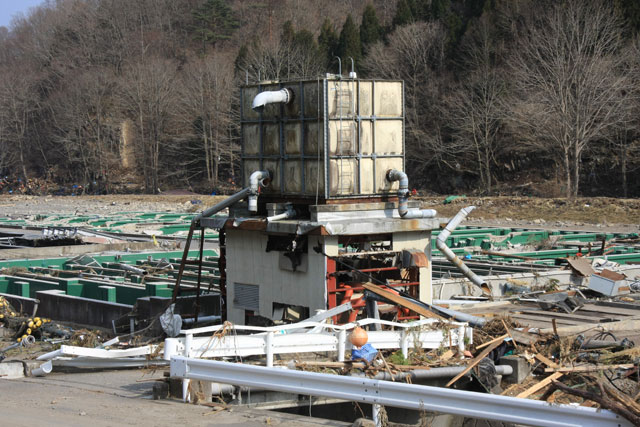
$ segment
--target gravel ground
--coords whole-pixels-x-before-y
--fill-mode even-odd
[[[459,198],[452,203],[444,205],[443,198],[419,198],[423,207],[437,210],[439,216],[446,218],[454,215],[462,206],[475,205],[476,209],[469,216],[465,224],[513,227],[555,228],[596,231],[640,232],[640,199],[591,198],[557,199],[514,197]],[[97,196],[15,196],[0,195],[0,217],[23,218],[38,214],[72,214],[83,215],[90,214],[111,215],[124,212],[192,212],[199,211],[222,200],[225,196],[183,195],[119,195]]]

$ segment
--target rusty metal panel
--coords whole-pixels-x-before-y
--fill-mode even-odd
[[[358,81],[358,114],[361,116],[371,116],[373,111],[373,82],[367,81]]]
[[[369,120],[361,120],[359,127],[359,132],[360,152],[365,155],[370,155],[374,152],[373,139],[373,128],[374,122]]]
[[[304,118],[319,118],[322,114],[323,110],[322,105],[323,104],[321,95],[322,85],[321,81],[310,81],[303,83],[304,87],[303,93],[304,101],[298,101],[303,103],[304,111]]]
[[[323,140],[324,138],[324,130],[321,122],[304,122],[304,154],[308,156],[317,156],[322,159],[324,152]]]
[[[330,119],[342,117],[352,117],[356,114],[357,96],[356,89],[354,81],[329,81],[328,98],[328,111]]]
[[[331,120],[329,123],[329,151],[331,156],[353,156],[358,153],[356,123],[350,120]]]
[[[281,184],[280,163],[280,159],[264,159],[262,169],[270,172],[272,178],[271,185],[261,190],[268,194],[277,194],[281,192]]]
[[[374,106],[375,104],[374,112],[377,117],[397,117],[399,118],[403,116],[403,106],[402,82],[392,82],[376,81],[374,91]]]
[[[351,195],[355,195],[358,187],[358,163],[356,159],[332,159],[329,164],[330,176],[330,196]]]
[[[298,155],[302,154],[302,127],[300,123],[288,123],[284,125],[284,134],[285,154],[289,156],[294,155]]]
[[[260,152],[260,124],[245,124],[243,127],[243,131],[242,135],[243,139],[244,155],[258,155]]]
[[[273,155],[280,155],[280,129],[279,124],[275,123],[264,123],[263,126],[263,144],[262,146],[263,154],[268,156]]]
[[[305,181],[305,195],[314,196],[317,194],[322,198],[325,190],[324,183],[324,162],[313,160],[306,160],[304,165]]]
[[[285,193],[292,194],[301,194],[303,190],[302,186],[303,180],[302,174],[303,172],[302,165],[302,161],[293,159],[295,160],[285,160],[284,163],[284,181],[283,181]]]
[[[375,122],[375,150],[377,154],[396,154],[401,155],[403,150],[403,125],[402,120],[383,120]]]
[[[259,92],[258,87],[247,87],[243,88],[242,101],[242,114],[243,120],[247,120],[254,121],[259,119],[259,113],[255,111],[251,108],[253,100]]]
[[[399,157],[395,158],[378,158],[375,160],[376,164],[375,170],[376,190],[377,193],[386,193],[391,192],[395,193],[399,189],[399,184],[397,181],[390,183],[386,178],[386,174],[389,169],[401,169],[402,167],[403,159]]]

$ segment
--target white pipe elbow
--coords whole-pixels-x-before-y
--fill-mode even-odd
[[[249,185],[250,190],[248,198],[249,211],[254,213],[258,211],[257,199],[260,191],[260,187],[265,187],[269,184],[270,180],[270,173],[267,171],[254,171],[250,176],[249,180],[250,186]]]
[[[275,215],[268,217],[267,218],[267,222],[277,221],[280,220],[293,218],[295,217],[297,213],[294,208],[290,205],[287,205],[285,212]]]
[[[399,216],[403,218],[407,215],[408,211],[408,199],[409,195],[408,182],[408,177],[405,172],[394,169],[390,169],[387,173],[386,177],[389,182],[399,181],[398,197],[399,199],[398,206],[398,210]]]
[[[288,88],[284,88],[278,91],[267,91],[259,93],[253,100],[252,105],[253,110],[259,111],[269,104],[276,103],[282,103],[286,104],[290,102],[293,97],[293,93]]]

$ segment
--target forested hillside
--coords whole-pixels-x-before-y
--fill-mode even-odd
[[[312,78],[338,69],[337,56],[342,58],[343,74],[348,73],[352,57],[359,77],[405,80],[407,169],[413,186],[435,193],[520,194],[573,197],[577,195],[640,196],[640,1],[632,0],[194,0],[50,0],[0,31],[0,192],[31,181],[55,183],[60,186],[82,185],[86,191],[114,191],[121,183],[151,193],[176,187],[209,192],[230,186],[239,174],[239,87],[249,80]]]

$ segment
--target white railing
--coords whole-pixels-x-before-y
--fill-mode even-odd
[[[180,330],[183,337],[165,339],[164,358],[168,360],[175,355],[200,358],[243,357],[254,355],[266,355],[266,366],[273,366],[273,358],[275,354],[319,352],[337,352],[337,359],[343,362],[345,358],[345,351],[353,349],[346,332],[357,326],[376,324],[394,327],[396,330],[368,331],[368,341],[375,349],[400,349],[406,358],[410,348],[432,349],[442,347],[457,347],[461,351],[465,351],[465,344],[472,344],[472,331],[466,323],[450,322],[444,328],[426,329],[438,322],[435,318],[406,323],[400,323],[374,319],[365,319],[359,322],[342,325],[336,325],[314,322],[306,322],[270,327],[259,327],[227,324],[184,330]],[[257,333],[249,335],[239,335],[240,331],[252,331]],[[206,334],[209,336],[196,336]]]

